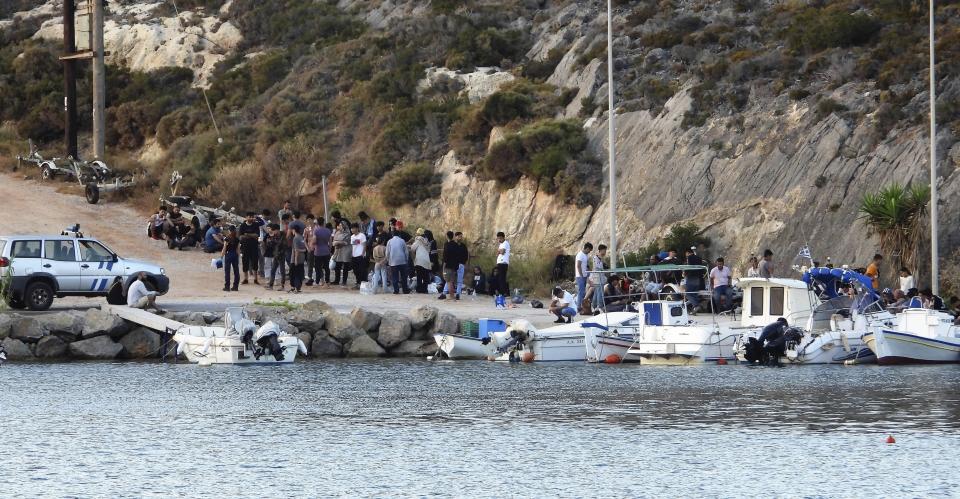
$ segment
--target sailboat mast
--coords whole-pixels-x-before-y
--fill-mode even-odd
[[[611,268],[617,268],[617,233],[616,198],[617,198],[616,185],[615,144],[614,84],[613,73],[613,41],[612,18],[612,0],[607,0],[607,46],[608,98],[608,145],[609,167],[609,199],[610,221],[610,241],[609,248],[611,255]]]
[[[929,79],[930,87],[929,91],[930,97],[929,101],[930,109],[930,206],[931,238],[931,288],[934,295],[939,295],[939,266],[938,243],[938,197],[936,151],[936,90],[935,67],[935,0],[929,0]]]

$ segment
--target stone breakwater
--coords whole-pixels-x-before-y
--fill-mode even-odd
[[[258,323],[274,320],[284,332],[298,336],[308,348],[310,358],[423,357],[435,353],[436,347],[432,335],[439,332],[456,333],[460,331],[460,320],[452,314],[429,306],[418,306],[406,314],[395,312],[379,313],[356,307],[349,314],[339,313],[323,301],[310,301],[292,310],[282,307],[254,305],[246,307],[247,313]],[[40,315],[0,314],[0,341],[10,361],[110,360],[117,359],[147,359],[158,358],[162,349],[161,334],[97,309],[84,311],[66,311]],[[218,326],[223,324],[223,314],[219,312],[170,312],[165,317],[185,324]],[[176,344],[172,341],[167,346],[167,352],[176,352]]]

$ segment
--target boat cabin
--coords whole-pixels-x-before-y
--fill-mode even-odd
[[[743,291],[742,314],[741,325],[745,327],[763,327],[782,317],[786,319],[790,325],[805,325],[814,309],[820,301],[802,280],[779,278],[740,278],[739,285]]]
[[[688,325],[690,321],[685,304],[681,301],[675,301],[658,300],[642,302],[642,312],[644,319],[644,324],[650,326],[673,326]]]

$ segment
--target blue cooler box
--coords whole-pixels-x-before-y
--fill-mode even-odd
[[[495,319],[489,319],[481,318],[479,321],[479,338],[486,338],[494,333],[504,331],[507,329],[507,324],[503,321]]]

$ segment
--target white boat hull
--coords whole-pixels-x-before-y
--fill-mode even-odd
[[[733,362],[737,360],[734,354],[734,345],[738,335],[728,331],[712,332],[701,326],[674,326],[668,327],[658,326],[652,327],[648,326],[626,354],[640,357],[641,365],[688,365],[692,364]]]
[[[960,363],[960,338],[952,337],[926,337],[880,327],[875,332],[864,335],[863,339],[866,344],[876,355],[878,364],[885,365],[916,363]]]
[[[592,328],[586,328],[584,337],[586,360],[592,363],[609,363],[632,362],[640,362],[641,356],[627,353],[634,344],[634,337],[627,335],[614,335],[605,333]]]
[[[294,362],[297,353],[303,348],[298,337],[287,335],[281,335],[277,338],[283,352],[283,360],[277,360],[273,355],[266,353],[256,358],[253,352],[246,347],[239,336],[200,336],[178,332],[172,337],[178,344],[178,348],[190,362],[205,364],[284,364]],[[213,330],[219,328],[203,328]]]
[[[442,334],[435,334],[434,337],[439,349],[450,359],[486,359],[490,357],[494,354],[495,348],[491,343],[484,345],[481,339],[462,335]]]
[[[532,352],[534,356],[532,362],[585,361],[584,333],[580,330],[560,334],[538,335],[514,352],[513,360],[522,360],[525,352]],[[500,361],[510,361],[511,357],[509,353],[498,354],[495,360]]]
[[[780,358],[780,362],[787,364],[867,364],[876,362],[876,358],[872,351],[861,338],[859,332],[849,330],[827,331],[814,335],[806,332],[797,345],[788,346],[785,356]],[[735,348],[735,353],[739,361],[745,361],[745,350],[739,346],[746,344],[748,337],[758,337],[758,331],[752,331],[743,335]]]

